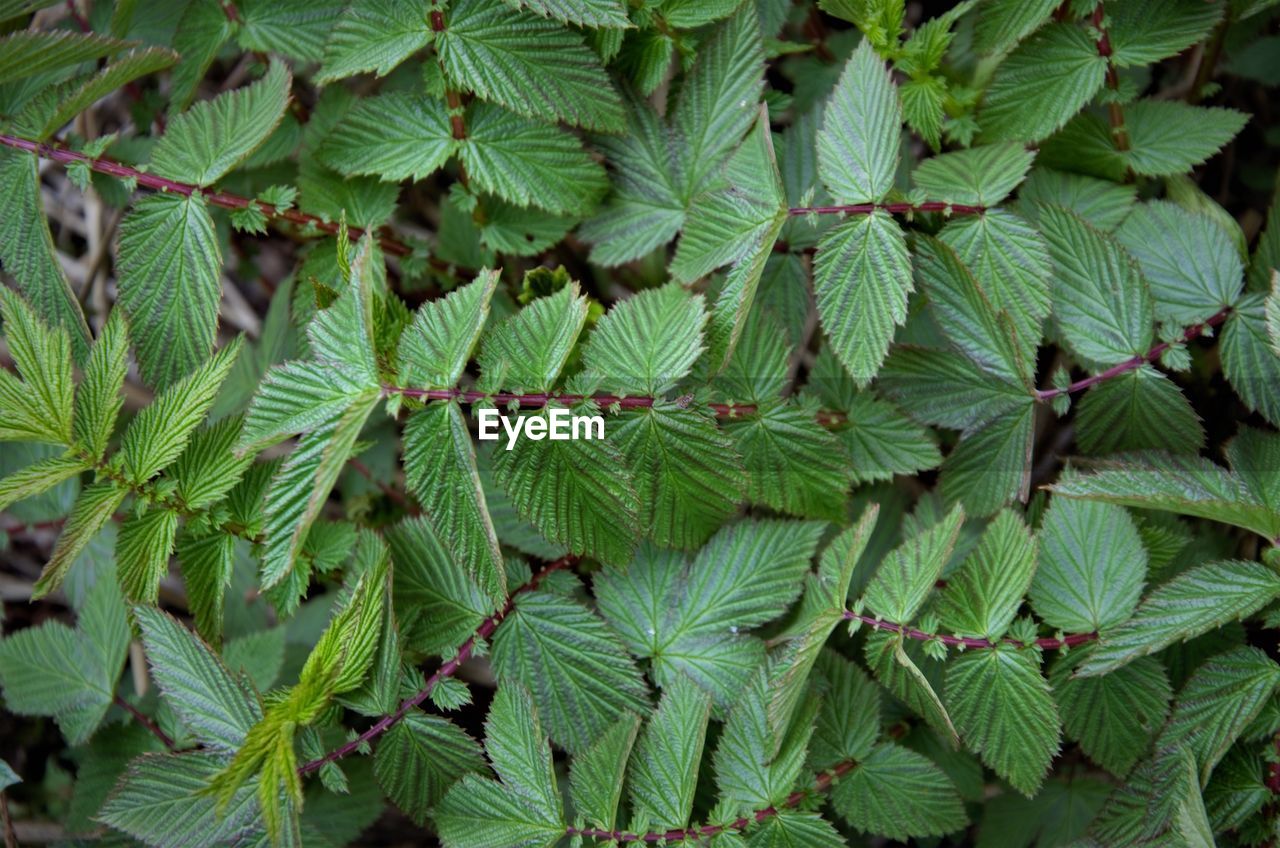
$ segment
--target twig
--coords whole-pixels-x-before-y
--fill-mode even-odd
[[[113,702],[127,712],[154,736],[170,751],[177,750],[174,742],[160,727],[121,696],[117,693],[113,698]]]
[[[940,201],[929,201],[917,204],[905,203],[872,203],[826,206],[794,207],[788,209],[789,216],[799,216],[811,214],[869,214],[878,210],[894,214],[911,214],[929,212],[942,212],[952,214],[983,214],[987,207],[971,205],[957,204]]]
[[[1094,8],[1091,21],[1099,33],[1097,41],[1097,53],[1107,62],[1106,83],[1113,95],[1107,104],[1112,136],[1117,149],[1122,152],[1130,150],[1130,142],[1121,105],[1115,96],[1119,91],[1119,80],[1117,68],[1112,60],[1113,52],[1108,33],[1104,26],[1105,14],[1103,3],[1099,2]]]
[[[1064,394],[1073,394],[1157,360],[1167,350],[1172,346],[1174,342],[1161,342],[1153,347],[1144,354],[1136,356],[1096,374],[1072,383],[1068,387],[1037,390],[1035,396],[1038,401],[1048,401]],[[1204,321],[1190,326],[1184,329],[1180,343],[1188,342],[1197,338],[1210,328],[1222,323],[1232,313],[1229,305]]]
[[[898,623],[878,619],[873,616],[846,610],[842,617],[847,620],[857,621],[879,630],[900,633],[909,638],[919,641],[936,641],[946,645],[980,649],[989,649],[1001,644],[1019,647],[1027,647],[1024,643],[1007,637],[996,642],[983,638],[961,637],[947,634],[929,633]],[[1075,646],[1093,641],[1098,638],[1098,633],[1094,632],[1067,635],[1061,638],[1047,637],[1036,639],[1033,644],[1039,648],[1049,650]]]
[[[458,647],[454,657],[441,665],[426,682],[421,690],[401,703],[395,712],[385,716],[356,738],[298,767],[298,773],[304,775],[319,769],[326,764],[344,758],[388,730],[403,719],[413,709],[422,704],[441,681],[454,675],[465,661],[472,656],[477,642],[489,638],[514,607],[515,599],[522,594],[534,591],[549,574],[568,567],[577,561],[577,557],[569,555],[551,563],[535,574],[529,581],[513,591],[502,608],[484,620],[471,636]]]

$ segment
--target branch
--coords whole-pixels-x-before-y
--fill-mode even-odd
[[[814,214],[870,214],[878,209],[893,214],[911,214],[929,212],[943,212],[949,214],[983,214],[987,207],[950,203],[939,201],[929,201],[918,204],[904,203],[870,203],[846,205],[799,207],[788,208],[788,215],[795,216]]]
[[[1145,364],[1156,362],[1175,342],[1161,342],[1153,347],[1144,354],[1136,356],[1096,374],[1073,383],[1066,387],[1041,390],[1035,391],[1035,398],[1040,401],[1048,401],[1064,394],[1073,394],[1112,378],[1136,369]],[[1185,328],[1179,343],[1185,343],[1200,337],[1209,329],[1222,323],[1231,314],[1232,308],[1228,305],[1204,321]]]
[[[1130,150],[1130,142],[1121,105],[1115,98],[1119,91],[1119,83],[1118,72],[1112,60],[1113,50],[1109,40],[1109,32],[1103,27],[1105,12],[1103,3],[1099,2],[1094,9],[1091,20],[1092,24],[1098,30],[1097,53],[1107,61],[1106,83],[1113,95],[1108,105],[1108,110],[1112,136],[1117,149],[1122,152]]]
[[[950,646],[959,646],[967,648],[986,649],[995,647],[999,644],[1005,644],[1017,647],[1027,647],[1023,642],[1009,638],[1000,639],[998,643],[987,639],[928,633],[902,624],[878,619],[872,616],[847,610],[843,614],[844,620],[857,621],[879,630],[900,633],[909,638],[921,641],[937,641]],[[1098,633],[1069,634],[1061,638],[1049,637],[1035,639],[1034,646],[1048,650],[1075,646],[1093,641],[1098,638]]]
[[[336,235],[340,230],[339,224],[292,209],[284,209],[265,202],[225,192],[209,192],[194,184],[184,183],[153,175],[106,158],[93,158],[66,148],[0,133],[0,145],[31,153],[59,164],[83,163],[93,171],[117,178],[136,181],[137,185],[151,190],[176,194],[188,197],[199,192],[209,204],[229,209],[243,209],[256,206],[269,220],[284,221],[303,227],[313,227],[326,233]],[[403,257],[413,252],[410,246],[394,237],[380,234],[377,240],[386,253]],[[348,227],[349,238],[356,240],[366,232],[360,227]]]
[[[171,752],[177,750],[174,742],[160,727],[121,696],[117,694],[113,696],[114,704],[120,707],[130,714],[136,721],[153,735]]]
[[[344,758],[385,732],[403,719],[413,709],[422,704],[441,681],[454,675],[465,661],[471,657],[478,641],[489,638],[514,607],[515,599],[522,594],[535,590],[550,573],[569,567],[578,560],[576,556],[568,555],[547,565],[527,582],[513,591],[502,608],[484,620],[470,637],[459,646],[454,657],[441,665],[426,682],[421,690],[401,703],[395,712],[385,716],[354,739],[298,767],[298,774],[305,775],[317,770],[326,764]]]
[[[827,791],[836,779],[848,773],[858,764],[852,760],[845,760],[831,769],[817,774],[811,788],[793,791],[782,803],[761,809],[724,824],[709,824],[680,829],[639,833],[591,828],[566,827],[565,836],[581,836],[618,842],[675,843],[688,839],[698,840],[728,832],[742,831],[752,824],[762,822],[777,815],[782,811],[799,806],[807,797]]]

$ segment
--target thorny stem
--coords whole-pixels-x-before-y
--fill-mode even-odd
[[[946,645],[979,649],[987,649],[995,647],[999,644],[1005,644],[1017,647],[1027,647],[1023,642],[1010,638],[1001,639],[998,643],[984,638],[961,637],[947,634],[929,633],[901,624],[876,618],[869,615],[848,610],[843,613],[844,620],[858,621],[875,629],[903,634],[905,637],[920,641],[936,641]],[[1061,638],[1047,637],[1036,639],[1033,644],[1038,648],[1049,650],[1075,646],[1093,641],[1098,638],[1098,633],[1094,632],[1067,635]]]
[[[527,582],[513,591],[501,609],[484,620],[470,637],[459,646],[454,657],[441,665],[428,679],[421,690],[401,703],[395,712],[385,716],[354,739],[298,767],[298,773],[304,775],[319,769],[326,764],[346,757],[385,732],[403,719],[413,709],[422,704],[441,681],[454,675],[472,655],[478,642],[489,638],[514,607],[516,597],[535,590],[548,575],[556,571],[569,567],[577,561],[577,556],[568,555],[547,565]]]
[[[793,207],[788,209],[789,216],[799,216],[811,214],[869,214],[878,210],[894,214],[909,214],[929,212],[943,212],[951,214],[983,214],[987,207],[950,203],[939,201],[929,201],[917,204],[905,203],[871,203],[827,206]]]
[[[207,203],[227,209],[242,209],[256,207],[269,219],[285,221],[303,227],[313,227],[323,232],[336,235],[340,225],[294,209],[284,209],[262,201],[224,192],[207,191],[193,184],[179,182],[142,171],[106,158],[92,158],[81,153],[49,144],[0,133],[0,145],[28,152],[60,164],[83,163],[96,172],[122,179],[135,180],[137,185],[151,190],[176,194],[188,197],[199,192]],[[413,251],[409,245],[389,235],[378,235],[378,241],[384,251],[395,256],[409,256]],[[360,227],[348,227],[349,238],[358,239],[366,232]]]
[[[130,714],[137,722],[154,736],[170,751],[176,750],[176,743],[154,722],[121,696],[117,694],[113,698],[114,704],[120,707]]]
[[[753,824],[765,821],[777,815],[782,811],[796,807],[809,796],[824,792],[840,777],[851,771],[858,764],[851,760],[845,760],[831,769],[817,774],[811,787],[793,792],[779,804],[763,808],[723,824],[709,824],[681,829],[640,833],[592,828],[567,827],[565,836],[580,836],[622,842],[639,842],[652,843],[667,842],[676,843],[688,839],[699,839],[742,830]]]
[[[656,399],[651,396],[629,396],[623,397],[609,394],[585,395],[541,393],[527,393],[523,394],[503,392],[488,393],[474,390],[452,389],[417,389],[385,385],[382,392],[388,396],[396,394],[422,400],[454,400],[467,404],[486,402],[500,404],[516,403],[522,408],[542,408],[554,403],[569,405],[589,400],[602,409],[616,405],[621,409],[641,409],[653,407]],[[755,404],[707,403],[707,407],[719,417],[735,418],[753,414],[758,410]],[[843,419],[843,413],[830,411],[823,413],[830,417]],[[691,399],[686,397],[676,400],[678,405],[687,406]]]
[[[1161,342],[1153,347],[1144,354],[1136,356],[1096,374],[1073,383],[1066,387],[1039,390],[1034,394],[1038,401],[1047,401],[1064,394],[1073,394],[1099,383],[1158,360],[1161,355],[1172,346],[1174,342]],[[1200,337],[1205,331],[1222,323],[1232,313],[1229,305],[1204,321],[1187,327],[1183,331],[1180,343],[1185,343]]]
[[[1122,152],[1130,150],[1130,142],[1121,105],[1115,98],[1119,90],[1119,80],[1117,68],[1112,60],[1113,53],[1108,31],[1103,27],[1105,10],[1103,3],[1099,2],[1092,13],[1091,23],[1098,30],[1097,53],[1107,62],[1106,83],[1113,96],[1108,104],[1108,110],[1112,136],[1117,149]]]

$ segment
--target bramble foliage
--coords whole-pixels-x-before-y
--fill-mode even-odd
[[[0,770],[5,830],[53,819],[67,841],[160,846],[405,844],[432,839],[450,848],[653,845],[1265,846],[1280,838],[1280,227],[1273,126],[1262,126],[1277,74],[1276,0],[965,0],[923,19],[902,0],[186,0],[175,3],[0,0],[0,534],[6,550]],[[602,438],[536,439],[563,410],[604,418]],[[488,442],[474,412],[497,408],[507,424]]]

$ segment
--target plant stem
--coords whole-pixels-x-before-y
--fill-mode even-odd
[[[198,192],[210,204],[229,209],[244,209],[256,206],[268,219],[285,221],[303,227],[313,227],[326,233],[336,235],[339,231],[339,224],[292,209],[284,209],[262,201],[224,192],[209,191],[193,184],[180,182],[144,172],[106,158],[94,158],[62,147],[0,133],[0,145],[28,152],[60,164],[83,163],[96,172],[122,179],[133,180],[140,186],[151,190],[176,194],[189,197]],[[391,236],[379,234],[378,241],[384,251],[397,256],[409,256],[413,251],[409,245]],[[350,239],[358,239],[366,232],[360,227],[348,227]]]
[[[550,573],[569,567],[578,560],[576,556],[568,555],[547,565],[527,582],[513,591],[501,609],[484,620],[470,637],[459,646],[454,657],[441,665],[428,679],[421,690],[401,703],[395,712],[385,716],[354,739],[330,751],[318,758],[304,763],[298,767],[298,773],[304,775],[317,770],[326,764],[344,758],[379,736],[404,719],[409,712],[426,701],[436,686],[443,680],[454,675],[465,661],[471,657],[478,641],[489,638],[514,607],[516,598],[523,594],[534,591]]]
[[[173,740],[154,722],[121,696],[117,694],[113,698],[113,703],[126,711],[142,726],[154,736],[170,751],[176,750],[176,746]]]
[[[1096,374],[1073,383],[1066,387],[1041,390],[1036,391],[1035,396],[1038,401],[1048,401],[1064,394],[1073,394],[1157,360],[1167,350],[1172,346],[1173,342],[1161,342],[1153,347],[1144,354],[1136,356]],[[1231,306],[1226,306],[1205,321],[1190,326],[1184,329],[1180,343],[1186,343],[1199,337],[1207,330],[1222,323],[1231,314]]]
[[[891,214],[911,214],[929,212],[943,212],[951,214],[983,214],[987,207],[950,203],[939,201],[929,201],[918,204],[904,203],[871,203],[827,206],[793,207],[788,209],[788,215],[797,216],[812,214],[869,214],[877,210],[885,211]]]
[[[1231,17],[1228,12],[1218,23],[1201,53],[1200,61],[1192,84],[1186,95],[1187,102],[1195,104],[1203,100],[1203,89],[1210,81],[1215,71],[1222,52],[1228,28],[1231,22]]]
[[[937,641],[950,646],[980,649],[990,649],[1001,643],[1017,647],[1026,647],[1025,643],[1007,637],[996,642],[983,638],[962,637],[946,634],[928,633],[902,624],[878,619],[872,616],[847,610],[842,617],[847,620],[857,621],[879,630],[900,633],[909,638],[919,641]],[[1061,638],[1051,637],[1039,638],[1033,643],[1036,647],[1048,650],[1075,646],[1093,641],[1098,638],[1098,633],[1069,634]]]
[[[1099,2],[1094,9],[1091,20],[1092,24],[1098,30],[1097,53],[1107,62],[1106,83],[1113,96],[1108,104],[1108,112],[1112,136],[1117,149],[1123,152],[1130,150],[1130,142],[1121,105],[1115,97],[1119,91],[1118,71],[1112,59],[1113,51],[1109,38],[1109,33],[1104,27],[1105,12],[1103,3]]]

